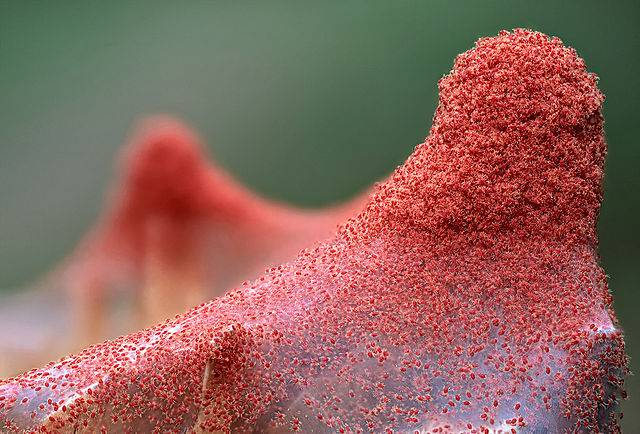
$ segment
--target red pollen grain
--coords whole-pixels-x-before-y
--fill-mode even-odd
[[[323,244],[301,252],[293,261],[269,270],[260,278],[161,325],[91,347],[78,354],[0,383],[0,395],[13,400],[32,397],[26,407],[11,405],[0,410],[0,420],[7,432],[38,428],[57,432],[59,426],[110,431],[282,432],[288,429],[303,432],[486,432],[522,428],[532,432],[619,432],[617,405],[627,368],[623,339],[613,312],[605,274],[598,264],[596,225],[602,194],[603,165],[606,152],[601,111],[603,97],[580,57],[557,39],[524,29],[478,40],[474,48],[456,58],[452,72],[439,81],[439,102],[429,136],[391,177],[375,189],[366,208]],[[50,399],[73,408],[73,412],[56,412],[49,401],[43,412],[36,406]],[[73,381],[74,385],[33,391],[46,380],[56,384]],[[450,396],[467,396],[464,405],[449,405]],[[84,399],[86,390],[93,390],[91,404]],[[422,368],[412,368],[411,360],[420,360]],[[547,366],[558,374],[546,375]]]

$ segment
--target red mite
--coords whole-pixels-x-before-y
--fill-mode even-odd
[[[149,432],[535,432],[618,432],[617,407],[627,369],[623,341],[613,313],[605,275],[598,264],[596,222],[602,195],[603,165],[606,151],[601,110],[603,97],[581,59],[558,39],[522,29],[479,40],[473,49],[457,57],[452,72],[439,82],[440,99],[429,136],[391,177],[375,189],[364,211],[344,225],[333,238],[249,283],[164,324],[99,345],[0,384],[0,417],[6,430]]]
[[[120,170],[121,178],[113,190],[101,219],[82,241],[76,251],[42,286],[70,289],[67,294],[50,294],[71,304],[74,322],[66,326],[72,329],[71,343],[65,341],[57,348],[50,348],[42,362],[70,351],[69,345],[75,350],[162,321],[223,293],[226,289],[258,276],[268,267],[293,258],[303,248],[334,233],[338,225],[361,210],[367,195],[363,195],[343,205],[317,210],[297,209],[258,197],[235,181],[220,168],[207,161],[198,137],[179,121],[166,117],[155,117],[143,122],[124,149]],[[24,365],[14,359],[4,362],[15,371]],[[11,350],[9,345],[0,342],[0,353]],[[131,312],[118,310],[117,303],[126,305]],[[59,334],[69,335],[68,330],[56,329]],[[53,336],[52,342],[60,343],[60,336]]]

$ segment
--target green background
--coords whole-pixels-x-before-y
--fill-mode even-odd
[[[141,115],[163,112],[179,115],[196,127],[208,141],[210,151],[220,163],[246,184],[267,196],[306,206],[316,206],[347,198],[382,177],[403,161],[427,133],[437,98],[437,80],[450,70],[455,55],[471,47],[476,38],[516,27],[530,27],[562,38],[584,57],[590,70],[600,75],[600,87],[606,95],[605,112],[609,148],[605,200],[600,221],[601,253],[627,339],[633,370],[640,371],[640,320],[636,312],[639,301],[640,232],[638,228],[640,177],[640,92],[640,10],[637,2],[463,2],[110,2],[66,1],[34,3],[0,1],[0,289],[11,290],[32,281],[65,255],[98,215],[103,192],[112,174],[112,160],[133,121]],[[625,405],[625,431],[640,432],[640,381],[631,376],[628,383],[631,398]]]

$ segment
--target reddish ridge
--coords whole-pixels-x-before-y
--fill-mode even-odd
[[[68,293],[46,295],[72,303],[73,332],[57,328],[58,336],[49,337],[51,348],[42,349],[42,355],[14,351],[10,338],[6,344],[0,339],[0,350],[8,359],[2,360],[14,373],[32,365],[34,357],[40,363],[68,352],[162,321],[223,293],[225,289],[256,277],[268,267],[290,259],[303,248],[334,233],[338,224],[362,209],[366,194],[342,205],[318,210],[298,209],[259,197],[241,185],[206,157],[200,139],[187,127],[175,119],[157,116],[142,122],[123,150],[119,167],[120,176],[108,200],[100,220],[79,245],[73,255],[44,282],[43,288],[64,288]],[[71,342],[60,338],[71,335]]]
[[[451,73],[440,81],[440,100],[429,137],[373,195],[366,210],[340,230],[334,238],[219,299],[203,305],[165,324],[106,343],[0,384],[0,414],[8,431],[41,427],[49,431],[91,428],[117,431],[274,432],[618,432],[616,406],[626,369],[623,341],[612,310],[605,274],[597,262],[595,226],[600,203],[605,146],[600,109],[603,98],[580,58],[558,40],[524,29],[478,41],[475,48],[458,57]]]
[[[347,204],[322,210],[303,211],[261,198],[239,184],[221,169],[206,159],[198,137],[178,121],[167,117],[155,117],[142,123],[123,154],[122,178],[100,222],[74,256],[65,278],[69,286],[79,287],[80,296],[94,297],[98,293],[119,286],[139,287],[142,298],[142,325],[147,326],[168,318],[203,301],[222,294],[225,289],[255,277],[267,267],[291,258],[302,248],[334,232],[338,224],[361,209],[364,198],[358,198]],[[172,289],[181,286],[178,294]]]

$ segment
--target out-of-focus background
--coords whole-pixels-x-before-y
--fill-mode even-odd
[[[389,173],[427,134],[437,99],[437,80],[450,70],[455,55],[470,48],[478,37],[496,34],[501,28],[530,27],[560,37],[585,59],[590,70],[600,75],[600,87],[606,95],[605,112],[609,149],[605,200],[600,221],[600,251],[627,340],[633,371],[640,371],[639,265],[640,261],[640,92],[640,4],[634,1],[439,2],[111,2],[71,1],[42,3],[0,0],[0,291],[15,291],[42,275],[67,254],[98,215],[103,193],[112,174],[112,161],[135,118],[160,112],[178,115],[197,128],[208,143],[211,154],[241,181],[269,197],[305,206],[318,206],[347,198]],[[633,376],[627,381],[631,399],[625,403],[624,429],[628,432],[640,432],[640,382]]]

